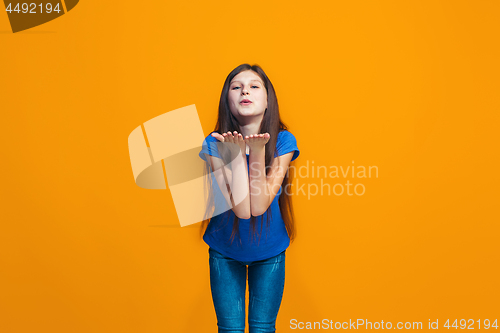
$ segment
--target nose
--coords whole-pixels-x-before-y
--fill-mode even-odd
[[[246,88],[243,88],[242,91],[242,95],[244,95],[248,94],[248,92]]]

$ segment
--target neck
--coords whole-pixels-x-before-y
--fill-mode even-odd
[[[260,134],[262,133],[259,133],[261,123],[263,118],[263,115],[262,115],[258,117],[253,117],[249,119],[245,117],[247,119],[241,119],[244,121],[240,121],[240,125],[241,133],[244,137],[249,136],[253,134]]]

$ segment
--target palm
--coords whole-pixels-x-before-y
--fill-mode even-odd
[[[270,134],[269,133],[266,133],[262,134],[258,134],[247,136],[245,137],[245,141],[248,146],[252,149],[257,149],[264,148],[270,138]]]
[[[245,141],[242,135],[236,131],[232,132],[234,133],[229,132],[221,134],[218,133],[214,133],[211,135],[221,142],[227,142],[237,144],[240,148],[240,149],[245,155],[246,145]]]

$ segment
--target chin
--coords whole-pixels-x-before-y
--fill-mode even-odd
[[[243,117],[253,117],[262,115],[264,113],[252,112],[244,112],[240,113],[240,116]]]
[[[255,116],[264,114],[264,110],[260,110],[248,109],[240,109],[239,111],[240,115],[245,116],[245,115],[250,116]]]

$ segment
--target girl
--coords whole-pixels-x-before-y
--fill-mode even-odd
[[[218,332],[245,332],[245,301],[247,278],[249,287],[249,305],[248,320],[250,333],[275,332],[275,323],[283,295],[285,274],[285,251],[296,236],[288,184],[292,183],[288,171],[289,164],[298,157],[299,153],[295,138],[280,119],[277,99],[272,83],[262,69],[257,65],[242,64],[234,69],[225,80],[220,99],[218,118],[215,130],[205,140],[199,156],[206,161],[206,170],[211,172],[214,192],[220,193],[219,202],[215,201],[215,207],[227,206],[225,212],[202,222],[203,239],[209,246],[209,259],[211,291],[217,318]],[[235,149],[240,155],[226,159]],[[266,219],[266,229],[262,227]]]

